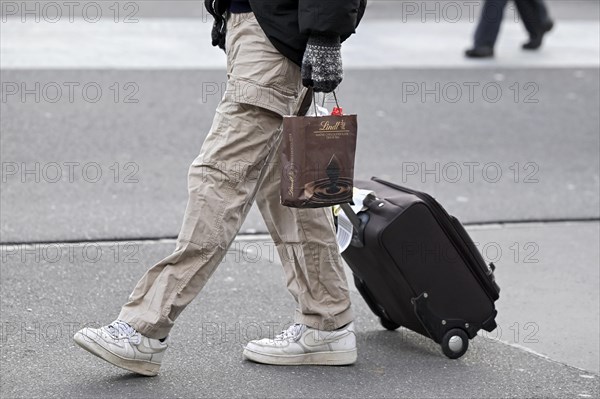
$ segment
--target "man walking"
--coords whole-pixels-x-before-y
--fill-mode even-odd
[[[155,265],[142,277],[114,322],[99,329],[86,328],[76,333],[74,340],[83,348],[117,366],[144,375],[157,375],[169,341],[169,333],[180,313],[196,297],[221,261],[241,226],[255,198],[282,260],[289,290],[297,304],[295,324],[274,338],[251,341],[244,349],[243,356],[253,361],[272,364],[304,364],[341,365],[354,363],[358,357],[348,287],[337,246],[331,212],[327,209],[294,209],[281,206],[279,202],[279,184],[278,151],[283,116],[291,114],[303,96],[302,84],[320,92],[332,92],[342,80],[341,42],[354,32],[366,5],[366,0],[206,0],[206,7],[215,17],[212,43],[227,50],[227,90],[219,105],[210,131],[188,174],[189,198],[182,227],[173,253]]]

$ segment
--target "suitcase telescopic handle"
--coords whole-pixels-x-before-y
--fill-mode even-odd
[[[362,220],[352,209],[348,203],[340,204],[340,207],[350,221],[353,227],[354,233],[353,231],[351,245],[359,248],[364,246],[364,230],[367,220]]]
[[[357,215],[354,212],[348,203],[342,203],[344,204],[340,204],[340,207],[344,212],[352,224],[355,230],[358,231],[361,227],[361,222]]]

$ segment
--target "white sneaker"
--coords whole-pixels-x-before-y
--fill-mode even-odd
[[[168,346],[168,340],[151,339],[142,335],[128,324],[122,321],[117,320],[109,325],[99,328],[85,328],[77,332],[74,336],[75,342],[84,349],[114,365],[136,373],[148,376],[154,376],[158,374],[164,353]]]
[[[260,363],[279,365],[347,365],[355,363],[357,358],[356,336],[354,330],[354,323],[350,323],[343,328],[332,331],[326,331],[314,329],[302,324],[294,324],[273,339],[253,340],[246,345],[243,354],[246,359]]]

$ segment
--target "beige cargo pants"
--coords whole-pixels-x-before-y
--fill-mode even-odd
[[[295,321],[318,329],[333,330],[353,321],[347,282],[336,242],[331,209],[291,209],[279,204],[279,158],[277,153],[281,135],[282,116],[291,114],[300,98],[301,87],[300,68],[279,53],[268,40],[252,13],[231,15],[228,22],[227,45],[228,82],[226,92],[219,105],[209,134],[189,170],[188,181],[189,198],[182,227],[173,253],[146,272],[121,310],[119,319],[127,322],[144,335],[153,338],[162,338],[168,335],[178,315],[199,293],[222,260],[240,228],[255,198],[282,261],[289,291],[297,302]]]

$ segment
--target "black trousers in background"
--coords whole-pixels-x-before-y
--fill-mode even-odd
[[[508,0],[485,0],[480,19],[475,34],[475,47],[494,47],[501,25],[505,8]],[[515,4],[521,20],[529,34],[533,38],[541,34],[544,24],[549,21],[548,12],[543,0],[515,0]]]

